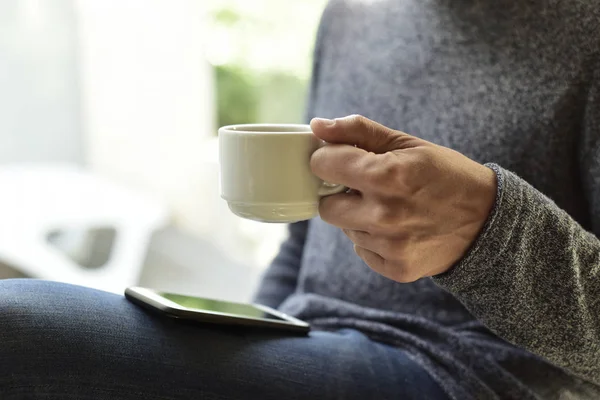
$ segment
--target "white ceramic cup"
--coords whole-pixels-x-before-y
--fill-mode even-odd
[[[312,153],[325,143],[314,136],[309,125],[281,124],[246,124],[226,126],[219,129],[219,148],[221,197],[226,200],[231,211],[241,217],[258,221],[286,223],[295,222],[312,218],[318,215],[318,205],[321,197],[342,192],[347,189],[343,186],[324,182],[311,172],[309,164]]]

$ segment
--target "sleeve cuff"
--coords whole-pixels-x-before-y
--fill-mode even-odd
[[[497,193],[495,203],[485,224],[478,237],[464,257],[447,272],[433,277],[434,282],[445,289],[453,293],[465,292],[476,288],[480,290],[486,283],[486,277],[498,261],[511,256],[504,253],[508,243],[512,240],[523,206],[523,181],[515,175],[495,164],[484,164],[496,173],[497,179]],[[498,270],[493,273],[498,276]]]

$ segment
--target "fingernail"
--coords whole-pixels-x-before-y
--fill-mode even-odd
[[[335,124],[335,121],[333,120],[322,118],[314,118],[315,122],[316,121],[323,126],[327,126],[325,127],[331,126]]]

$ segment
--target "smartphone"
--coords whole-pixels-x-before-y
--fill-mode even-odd
[[[140,287],[130,287],[125,290],[125,297],[135,304],[168,317],[197,322],[227,325],[239,325],[250,327],[279,330],[303,334],[308,334],[310,327],[308,323],[292,317],[266,306],[258,304],[248,304],[196,297],[171,293]]]

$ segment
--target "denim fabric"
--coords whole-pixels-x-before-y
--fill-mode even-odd
[[[2,400],[35,399],[278,399],[447,399],[438,385],[400,349],[375,342],[357,331],[345,330],[334,332],[314,331],[307,337],[184,323],[149,313],[130,303],[124,297],[81,287],[36,280],[0,280],[0,396]]]

